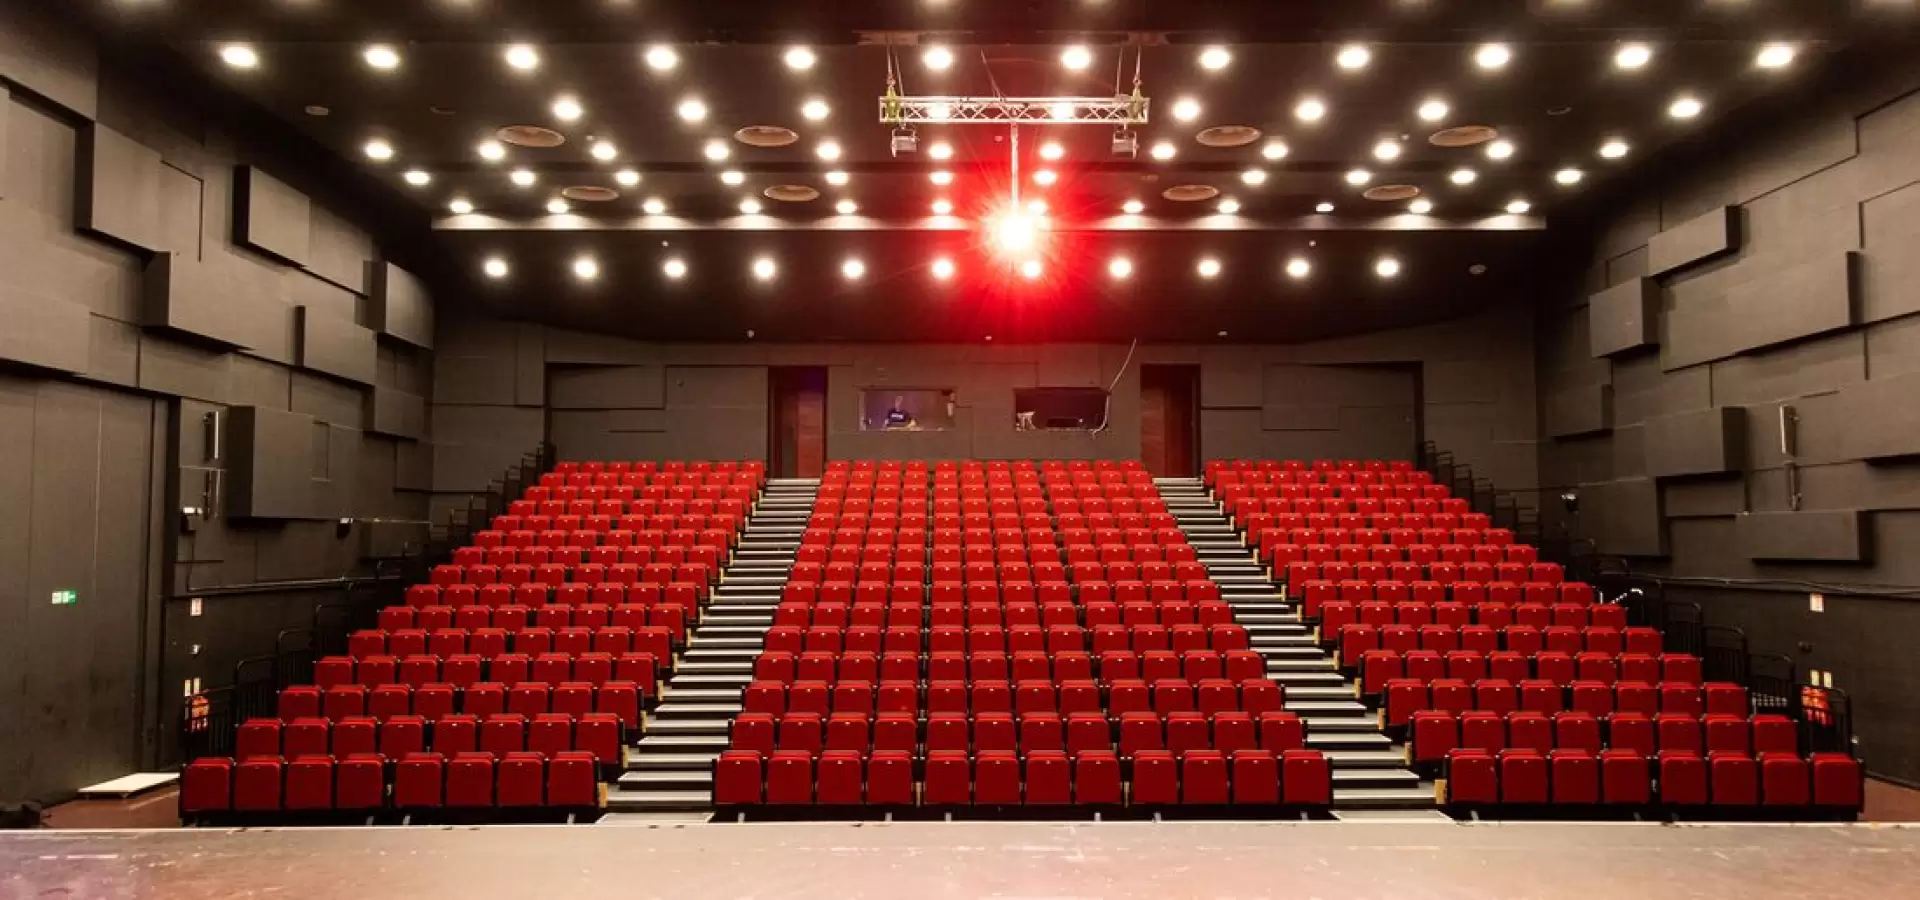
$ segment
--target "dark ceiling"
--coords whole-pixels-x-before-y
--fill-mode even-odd
[[[519,317],[655,338],[924,340],[1002,335],[1018,339],[1297,339],[1413,324],[1511,297],[1536,276],[1547,227],[1760,103],[1911,28],[1911,3],[1783,0],[1029,0],[715,0],[705,3],[653,0],[387,0],[379,3],[207,0],[190,4],[90,0],[99,24],[130,40],[163,45],[422,204],[487,305]],[[1111,153],[1112,125],[1029,125],[1019,131],[1023,199],[1044,198],[1052,226],[1040,279],[1028,281],[983,247],[981,220],[1010,195],[1011,134],[1004,124],[920,126],[918,154],[894,157],[878,114],[891,60],[906,95],[1107,97],[1132,91],[1136,69],[1151,112],[1133,160]],[[553,149],[507,146],[503,160],[484,160],[477,149],[506,125],[540,125],[566,137]],[[1490,159],[1485,145],[1443,149],[1429,135],[1459,125],[1488,125],[1515,148],[1510,159]],[[1246,147],[1212,148],[1195,139],[1204,127],[1246,125],[1262,134]],[[732,139],[752,124],[793,129],[797,144],[759,149]],[[1385,183],[1416,187],[1431,213],[1361,195]],[[566,187],[609,188],[618,197],[547,210]],[[1161,192],[1184,184],[1216,188],[1218,198],[1176,203]],[[763,195],[776,184],[814,188],[819,199],[783,203]],[[1508,47],[1512,61],[1489,71],[1475,57],[1492,42]],[[1652,53],[1639,69],[1616,65],[1622,47],[1642,42]],[[1771,44],[1792,48],[1791,64],[1764,68],[1757,54]],[[222,52],[241,43],[258,57],[251,69],[228,66]],[[396,53],[398,66],[378,70],[362,54],[376,43]],[[537,67],[513,68],[505,51],[521,43],[538,55]],[[757,282],[748,269],[762,255],[779,260],[778,277]],[[953,53],[951,68],[931,70],[922,55],[935,45]],[[1303,122],[1295,108],[1308,97],[1325,103],[1325,118]],[[951,281],[935,280],[927,267],[941,255],[957,264]],[[1135,267],[1128,281],[1111,279],[1107,263],[1124,255]],[[593,280],[574,277],[570,263],[586,255],[599,265]],[[1680,97],[1705,105],[1696,119],[1668,114]],[[1397,279],[1379,279],[1374,264],[1389,255],[1402,264]],[[688,122],[676,112],[690,98],[707,107],[704,119]],[[1203,66],[1203,51],[1218,46],[1231,56],[1224,68]],[[1602,158],[1599,147],[1616,138],[1630,147],[1623,159]],[[1069,69],[1062,52],[1084,46],[1089,66]],[[1342,67],[1342,50],[1365,47],[1364,67]],[[1295,256],[1314,265],[1304,280],[1283,273]],[[648,64],[653,47],[671,48],[671,69]],[[1431,98],[1449,108],[1432,122],[1417,112]],[[791,48],[808,47],[811,67],[788,66]],[[868,268],[857,283],[840,274],[848,258]],[[374,140],[393,148],[390,161],[366,158]],[[828,104],[824,120],[803,117],[807,100]],[[504,279],[480,275],[488,259],[508,267]],[[669,258],[687,264],[683,279],[662,275]],[[563,98],[581,107],[577,120],[556,114]],[[1183,99],[1199,104],[1191,120],[1173,114]],[[1449,176],[1463,167],[1478,177],[1464,187]],[[1221,265],[1210,280],[1196,268],[1209,257]],[[1163,161],[1149,151],[1163,141],[1177,152]],[[1376,158],[1381,142],[1400,148],[1396,159]],[[931,215],[941,199],[955,205],[953,217]],[[952,146],[952,159],[931,158],[937,142]],[[1354,168],[1372,173],[1363,187],[1348,182]],[[1041,167],[1058,176],[1049,186],[1032,180]]]

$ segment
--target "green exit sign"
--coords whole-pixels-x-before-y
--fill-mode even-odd
[[[51,601],[52,605],[73,605],[79,603],[79,593],[75,590],[58,590],[51,593]]]

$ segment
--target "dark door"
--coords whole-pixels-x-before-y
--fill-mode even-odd
[[[769,431],[771,444],[769,451],[772,472],[775,477],[819,477],[823,472],[826,459],[826,396],[827,370],[823,367],[774,367],[770,373],[769,383],[772,394],[769,405],[773,421]]]
[[[1144,465],[1155,477],[1189,477],[1197,474],[1197,417],[1198,367],[1187,365],[1146,365],[1141,370],[1141,448]]]

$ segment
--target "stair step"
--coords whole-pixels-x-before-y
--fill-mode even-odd
[[[1384,750],[1347,750],[1335,749],[1325,751],[1330,763],[1336,771],[1342,768],[1397,768],[1407,764],[1407,759],[1403,749]]]
[[[649,790],[641,791],[615,790],[608,793],[606,808],[611,811],[625,811],[712,810],[712,791],[683,791]]]
[[[1310,729],[1306,736],[1306,743],[1309,748],[1326,750],[1335,748],[1348,749],[1385,750],[1393,745],[1387,737],[1376,732],[1315,731]]]
[[[1350,688],[1351,683],[1342,673],[1330,668],[1323,671],[1303,670],[1275,670],[1270,668],[1268,672],[1269,679],[1280,683],[1290,690],[1297,685],[1341,686]]]
[[[1368,717],[1369,722],[1373,721],[1368,715],[1369,711],[1365,705],[1355,700],[1327,700],[1323,699],[1305,700],[1290,699],[1285,702],[1285,708],[1289,711],[1301,714],[1309,713]]]
[[[1352,684],[1336,685],[1312,685],[1290,684],[1286,689],[1286,694],[1289,699],[1306,700],[1333,700],[1352,699],[1358,697]]]
[[[723,638],[731,636],[750,637],[756,640],[762,640],[769,627],[764,625],[746,625],[718,624],[704,618],[692,633],[696,637],[705,636]]]
[[[616,782],[619,788],[630,790],[664,789],[711,790],[712,772],[710,765],[706,768],[690,768],[682,770],[652,770],[630,771],[623,773]]]
[[[730,702],[696,702],[677,693],[673,696],[665,699],[650,712],[653,720],[696,718],[731,718],[739,715],[742,710],[742,704],[737,696]]]
[[[1384,738],[1378,731],[1379,725],[1377,719],[1367,715],[1331,716],[1304,716],[1303,722],[1309,734],[1316,733],[1363,733]]]
[[[1332,794],[1335,807],[1428,809],[1436,805],[1436,798],[1432,784],[1423,782],[1415,786],[1402,788],[1336,788]]]
[[[649,718],[644,727],[648,738],[659,736],[703,736],[716,735],[724,740],[728,733],[730,721],[724,718],[676,719]]]
[[[641,754],[656,752],[688,754],[688,753],[711,752],[716,754],[727,749],[728,739],[725,734],[665,735],[648,734],[636,746],[636,751]]]
[[[669,770],[710,769],[714,760],[718,758],[719,751],[710,753],[639,752],[628,754],[626,768],[628,772],[659,770]]]
[[[687,704],[704,704],[708,703],[727,704],[738,704],[743,692],[738,688],[670,688],[662,694],[663,707],[669,702],[683,702]]]
[[[743,687],[752,681],[751,667],[743,671],[718,674],[700,674],[676,673],[669,682],[669,686],[675,688],[711,689],[725,687]]]
[[[1403,768],[1383,768],[1335,768],[1332,773],[1332,779],[1336,789],[1343,787],[1359,788],[1364,787],[1397,787],[1404,788],[1417,786],[1422,779],[1417,773]]]
[[[691,661],[696,663],[740,661],[750,662],[759,656],[762,648],[752,647],[748,648],[690,648],[681,654],[682,666]]]

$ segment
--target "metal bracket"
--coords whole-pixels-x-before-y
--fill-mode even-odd
[[[1017,123],[1028,122],[1058,125],[1144,125],[1149,123],[1150,99],[1137,93],[1131,96],[1101,97],[1064,96],[999,98],[953,96],[879,97],[879,121],[888,125],[916,124]]]

